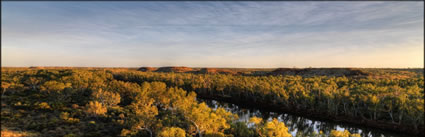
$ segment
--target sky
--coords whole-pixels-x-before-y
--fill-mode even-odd
[[[332,2],[328,1],[306,2],[237,2],[233,1],[221,2],[216,1],[166,2],[77,2],[30,2],[1,2],[1,65],[8,67],[49,66],[110,67],[134,67],[149,66],[153,67],[170,66],[209,67],[264,68],[289,67],[351,67],[374,68],[424,68],[424,1],[404,2],[398,1],[376,2],[369,1],[357,2]]]

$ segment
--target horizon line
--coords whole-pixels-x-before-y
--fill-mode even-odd
[[[229,69],[234,68],[245,69],[243,68],[254,69],[264,69],[283,68],[301,68],[299,69],[306,68],[348,68],[367,69],[424,69],[425,67],[348,67],[350,66],[344,67],[295,67],[297,66],[291,67],[197,67],[185,66],[177,65],[175,66],[150,66],[130,67],[115,67],[95,66],[1,66],[1,68],[32,68],[36,67],[53,68],[135,68],[150,67],[154,68],[171,67],[179,67],[198,68],[227,68]]]

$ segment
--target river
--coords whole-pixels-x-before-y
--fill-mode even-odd
[[[219,107],[225,108],[226,110],[238,115],[239,117],[238,121],[245,122],[249,121],[249,117],[255,116],[260,117],[264,119],[271,120],[274,118],[276,118],[280,121],[285,123],[289,131],[294,137],[298,134],[300,136],[307,136],[312,133],[321,131],[328,136],[332,130],[336,130],[341,131],[347,130],[353,133],[359,133],[363,137],[411,137],[408,135],[404,135],[397,133],[364,127],[360,127],[352,125],[332,122],[315,120],[304,117],[283,113],[272,112],[264,111],[258,109],[252,108],[244,108],[234,104],[224,102],[220,102],[215,100],[210,100],[197,98],[198,102],[204,102],[210,107],[216,109]]]

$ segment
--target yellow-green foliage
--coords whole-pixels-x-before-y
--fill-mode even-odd
[[[63,90],[64,88],[69,87],[70,87],[71,84],[69,83],[65,84],[61,82],[53,81],[48,81],[46,82],[40,87],[42,91],[51,92],[59,92]]]
[[[260,118],[253,116],[255,117],[251,117],[249,121],[255,124],[255,125],[259,125],[262,121],[262,118]]]
[[[69,113],[67,112],[61,112],[60,118],[66,122],[69,123],[77,123],[81,121],[77,118],[75,118],[69,117]]]
[[[180,128],[176,127],[165,127],[159,134],[158,136],[161,137],[186,137],[186,134],[184,130]]]
[[[103,105],[100,103],[96,101],[90,101],[86,106],[86,113],[92,116],[99,116],[103,115],[107,112],[107,108]]]
[[[289,134],[288,129],[283,122],[280,122],[275,118],[271,121],[263,123],[263,122],[262,118],[260,118],[253,116],[255,117],[251,117],[249,121],[254,124],[255,127],[257,131],[261,137],[291,137],[291,134]]]
[[[259,127],[259,130],[260,136],[265,137],[291,137],[291,134],[289,134],[288,129],[283,122],[280,122],[276,119],[271,120],[273,121],[267,122],[263,125]]]
[[[347,130],[342,131],[332,130],[330,134],[330,137],[360,137],[360,134],[352,134]]]
[[[224,115],[220,115],[220,113],[217,113],[210,108],[204,103],[200,103],[202,104],[195,104],[192,108],[187,111],[185,115],[187,119],[193,123],[201,133],[204,132],[210,133],[215,132],[219,132],[229,128],[230,126],[227,122],[225,118],[229,116]]]
[[[121,98],[119,94],[107,91],[101,90],[103,89],[98,89],[92,93],[92,98],[93,96],[94,100],[99,102],[108,107],[116,105],[119,103]]]
[[[38,136],[37,134],[29,132],[15,131],[10,130],[6,129],[2,129],[1,132],[1,137],[25,137],[34,136]]]
[[[37,107],[39,109],[51,109],[50,105],[46,102],[42,102],[38,104]]]

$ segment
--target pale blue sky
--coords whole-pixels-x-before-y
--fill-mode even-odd
[[[351,67],[424,67],[424,44],[424,11],[423,2],[325,2],[320,2],[2,2],[2,66],[78,66],[111,67],[165,66],[216,67]]]

